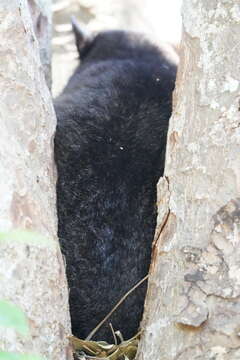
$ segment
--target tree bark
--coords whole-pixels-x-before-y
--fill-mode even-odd
[[[0,298],[8,300],[18,305],[27,315],[31,334],[29,338],[24,338],[13,331],[0,329],[0,342],[2,350],[36,353],[51,359],[66,359],[70,357],[66,336],[71,331],[68,310],[68,294],[64,266],[57,239],[57,226],[55,188],[56,175],[53,154],[53,139],[56,122],[50,94],[44,76],[39,54],[39,47],[46,50],[41,52],[46,76],[49,80],[49,36],[45,32],[49,33],[50,1],[16,0],[0,0],[0,32],[1,36],[0,49],[1,54],[0,69],[0,119],[1,123],[0,142],[0,190],[1,194],[0,223],[1,234],[0,239]],[[42,235],[48,241],[42,241],[36,236],[26,236],[24,232],[13,233],[12,229],[30,230]],[[38,8],[39,12],[36,18],[33,13]]]
[[[52,55],[51,51],[52,29],[52,14],[50,6],[52,5],[52,0],[27,0],[32,20],[33,30],[38,41],[39,50],[40,58],[45,76],[46,82],[50,89],[51,87],[52,80],[51,77],[51,61]]]
[[[185,360],[204,359],[227,360],[240,359],[240,229],[240,86],[240,43],[239,39],[240,27],[240,5],[234,0],[184,0],[182,12],[184,32],[182,42],[181,59],[176,88],[174,113],[170,121],[166,159],[165,177],[160,180],[158,188],[158,224],[153,249],[153,253],[144,319],[145,329],[138,354],[138,359]]]

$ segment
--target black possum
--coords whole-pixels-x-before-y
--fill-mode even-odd
[[[161,49],[147,41],[142,35],[121,31],[106,31],[90,37],[84,35],[75,23],[74,30],[81,62],[72,76],[62,93],[54,102],[57,116],[57,127],[55,141],[55,155],[58,169],[57,200],[59,227],[58,232],[63,253],[66,258],[68,279],[70,291],[70,307],[73,334],[83,339],[108,314],[123,295],[148,273],[151,255],[151,248],[156,222],[156,185],[159,178],[163,174],[167,132],[172,105],[172,92],[174,88],[177,65],[166,57]],[[129,338],[137,332],[143,309],[146,286],[146,282],[133,292],[96,334],[95,339],[112,341],[111,331],[108,323],[112,323],[114,329],[122,332],[124,338]]]

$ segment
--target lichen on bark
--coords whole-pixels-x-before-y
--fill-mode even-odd
[[[239,18],[240,8],[234,0],[193,1],[185,0],[183,4],[183,34],[180,63],[174,100],[175,108],[169,127],[165,174],[168,181],[168,192],[166,196],[161,185],[158,194],[162,193],[160,212],[163,205],[168,217],[158,224],[157,239],[154,244],[153,262],[151,269],[144,318],[145,328],[137,359],[159,359],[170,360],[201,359],[234,360],[240,358],[240,343],[239,332],[240,310],[239,284],[240,264],[239,260],[240,230],[239,194],[240,186],[240,160],[239,156],[240,136],[239,108],[240,94],[240,44],[239,40],[240,24]]]
[[[39,42],[36,35],[31,11],[28,0],[2,0],[0,10],[0,32],[1,36],[0,49],[1,56],[0,69],[0,89],[1,93],[0,104],[0,120],[1,124],[0,143],[0,184],[1,196],[0,219],[0,231],[6,234],[0,240],[0,276],[1,280],[0,297],[12,302],[19,306],[26,313],[30,329],[30,337],[24,338],[13,331],[0,328],[0,341],[2,350],[36,353],[49,359],[69,359],[67,335],[70,331],[70,324],[68,310],[68,293],[64,266],[57,239],[57,223],[55,201],[55,190],[56,174],[53,156],[53,139],[56,122],[50,93],[45,80],[43,66],[40,59],[39,48]],[[20,232],[18,240],[10,234],[14,228],[41,234],[45,238],[50,240],[41,245],[37,240],[29,243]],[[50,17],[50,1],[45,1],[45,10]],[[44,49],[48,49],[48,41],[46,36]]]

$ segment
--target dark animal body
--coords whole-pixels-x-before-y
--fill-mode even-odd
[[[55,142],[55,155],[58,169],[57,200],[59,224],[59,237],[63,253],[66,257],[67,273],[70,291],[70,307],[73,334],[84,339],[89,333],[111,310],[124,294],[148,273],[151,255],[151,248],[156,222],[156,185],[159,177],[163,174],[167,131],[172,104],[172,92],[175,84],[176,66],[159,49],[137,34],[119,31],[103,32],[90,39],[85,39],[75,27],[77,44],[80,53],[81,63],[69,81],[63,92],[56,100],[57,128]],[[142,316],[146,287],[146,283],[135,290],[116,311],[97,333],[95,339],[113,341],[109,321],[115,330],[120,330],[125,338],[129,338],[136,334]]]

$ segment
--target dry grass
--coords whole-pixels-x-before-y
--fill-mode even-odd
[[[82,340],[75,337],[74,336],[70,337],[70,342],[73,348],[74,352],[76,356],[79,360],[85,358],[89,359],[121,360],[132,360],[135,358],[139,342],[140,337],[140,333],[139,333],[130,339],[125,341],[122,340],[119,344],[109,344],[103,341],[94,341]],[[114,335],[119,337],[118,338],[122,339],[121,334],[117,331]]]

